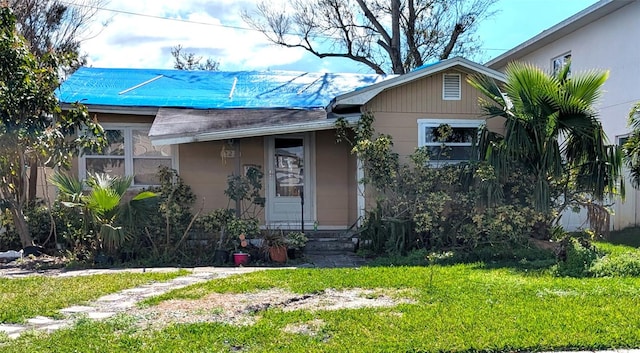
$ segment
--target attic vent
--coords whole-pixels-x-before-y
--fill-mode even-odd
[[[443,100],[461,100],[461,74],[443,74]]]

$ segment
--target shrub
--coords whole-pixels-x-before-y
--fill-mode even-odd
[[[398,154],[393,151],[393,141],[389,135],[375,135],[372,127],[373,117],[366,113],[349,134],[344,121],[338,121],[338,140],[345,140],[352,144],[352,150],[362,162],[365,176],[362,182],[368,185],[368,192],[376,198],[375,208],[369,212],[359,233],[365,248],[377,254],[406,254],[412,250],[422,248],[432,251],[454,249],[467,252],[486,247],[492,249],[498,246],[507,247],[522,247],[528,245],[528,237],[549,238],[549,218],[533,208],[531,176],[514,167],[508,175],[498,177],[492,167],[485,162],[471,161],[462,163],[433,165],[430,161],[429,149],[419,148],[410,156],[408,163],[401,163]],[[451,133],[452,129],[443,126],[437,130],[442,134]],[[443,135],[443,142],[448,137]]]
[[[567,237],[561,241],[561,245],[558,255],[558,262],[554,270],[554,273],[559,276],[576,277],[584,277],[591,276],[590,270],[592,266],[601,255],[597,249],[588,240],[583,238]]]
[[[92,236],[90,230],[88,234],[81,216],[74,210],[64,207],[57,199],[50,208],[41,200],[37,200],[26,205],[24,212],[32,237],[35,243],[47,248],[55,248],[56,243],[62,243],[68,248],[80,248],[84,249],[90,246]],[[5,228],[4,232],[0,233],[0,249],[18,249],[22,248],[18,235],[14,228],[12,219],[10,214],[7,212],[0,216],[0,226]],[[54,225],[52,228],[52,221]]]
[[[640,251],[631,251],[615,255],[611,254],[606,255],[594,262],[589,271],[592,276],[599,277],[625,277],[640,276]]]

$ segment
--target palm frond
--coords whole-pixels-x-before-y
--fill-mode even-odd
[[[67,173],[56,172],[50,177],[50,181],[59,191],[63,196],[66,201],[74,203],[79,203],[81,199],[83,192],[83,186],[81,181],[76,177],[66,174]]]
[[[638,131],[640,131],[640,102],[637,102],[632,108],[629,113],[628,118],[628,124],[631,129]]]

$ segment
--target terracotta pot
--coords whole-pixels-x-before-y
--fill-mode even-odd
[[[243,266],[248,264],[249,262],[249,254],[245,253],[234,253],[233,256],[234,264],[237,266]]]
[[[283,263],[287,261],[287,247],[283,246],[280,246],[276,247],[270,247],[269,250],[269,255],[272,261],[278,263]]]

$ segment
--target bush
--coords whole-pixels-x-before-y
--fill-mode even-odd
[[[558,276],[577,277],[586,277],[591,276],[590,270],[592,266],[601,255],[597,249],[587,240],[583,238],[567,237],[561,241],[561,245],[558,255],[558,262],[553,272]]]
[[[64,244],[68,248],[84,248],[88,246],[91,241],[91,231],[87,232],[81,216],[74,210],[68,208],[61,205],[59,201],[55,201],[49,209],[42,200],[30,203],[25,207],[24,212],[32,237],[35,243],[44,247],[52,249],[56,246],[55,242]],[[14,228],[13,221],[9,212],[5,212],[0,218],[0,225],[5,228],[5,232],[0,233],[0,249],[21,249],[22,247],[17,233]],[[52,220],[56,226],[52,228]]]
[[[405,255],[416,248],[436,252],[454,249],[466,253],[478,249],[502,247],[506,248],[527,246],[530,236],[545,239],[549,237],[549,217],[534,209],[532,197],[534,186],[531,175],[515,168],[507,175],[498,176],[487,162],[471,161],[462,163],[433,165],[430,161],[430,149],[419,148],[410,156],[408,163],[401,163],[398,154],[393,151],[393,141],[389,135],[374,135],[372,115],[364,114],[352,132],[343,120],[337,122],[338,140],[345,140],[351,144],[352,150],[362,162],[365,176],[362,182],[369,187],[367,191],[377,198],[375,208],[368,214],[360,233],[364,248],[378,254],[394,254]],[[450,127],[442,125],[438,129],[444,142],[453,131]]]
[[[615,255],[611,254],[608,254],[603,257],[598,259],[590,268],[590,274],[595,277],[625,277],[640,276],[640,251],[637,250]]]

